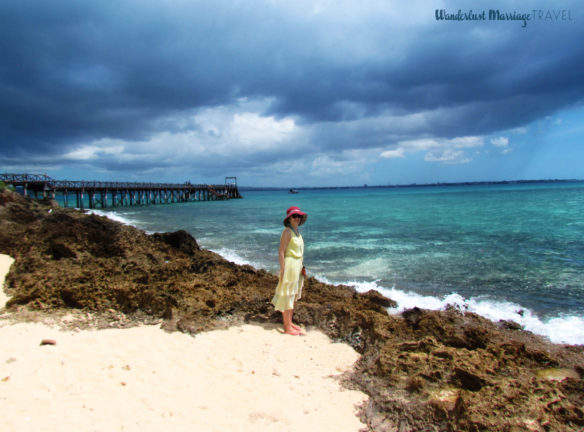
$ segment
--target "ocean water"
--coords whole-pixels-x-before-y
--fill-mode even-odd
[[[388,312],[395,313],[415,306],[431,309],[442,309],[449,305],[475,312],[495,321],[502,319],[516,321],[526,329],[548,337],[555,343],[584,344],[584,183],[531,183],[527,184],[427,187],[301,190],[295,195],[282,191],[243,191],[244,199],[236,200],[119,208],[97,212],[151,232],[185,230],[193,234],[202,247],[212,250],[237,263],[244,263],[276,273],[278,269],[277,251],[286,207],[297,205],[309,214],[308,222],[301,227],[306,247],[305,262],[309,274],[329,283],[354,285],[360,292],[373,288],[398,302],[398,308]]]

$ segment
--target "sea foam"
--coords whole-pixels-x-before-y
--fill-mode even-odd
[[[229,261],[238,265],[249,265],[255,268],[262,268],[259,264],[252,261],[246,259],[234,251],[226,248],[219,249],[208,249],[218,254],[225,259]]]
[[[94,215],[107,217],[109,219],[126,225],[138,227],[138,222],[126,217],[125,217],[113,212],[104,211],[92,209],[87,211],[88,214],[94,214]]]
[[[579,345],[584,344],[584,317],[571,315],[565,316],[559,316],[542,319],[528,309],[514,303],[494,300],[483,297],[474,297],[467,299],[456,293],[452,293],[443,297],[433,296],[426,296],[413,292],[379,286],[377,281],[370,282],[346,282],[342,284],[354,286],[357,291],[364,292],[374,289],[396,302],[398,307],[388,309],[389,314],[397,314],[414,307],[433,310],[443,310],[449,307],[453,306],[462,311],[472,312],[495,322],[502,320],[513,321],[520,325],[526,330],[548,338],[552,343]],[[332,283],[323,278],[318,278],[327,283]]]

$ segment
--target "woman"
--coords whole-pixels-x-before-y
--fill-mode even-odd
[[[282,232],[279,249],[279,261],[280,267],[279,282],[276,288],[272,302],[277,310],[282,312],[284,330],[286,334],[295,335],[299,335],[303,334],[301,328],[292,322],[294,302],[300,298],[304,280],[305,272],[303,266],[303,259],[304,245],[302,237],[298,231],[298,227],[306,222],[307,214],[303,212],[297,207],[294,206],[287,209],[286,216],[283,222],[286,228]]]

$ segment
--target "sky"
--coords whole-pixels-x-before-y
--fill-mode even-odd
[[[79,180],[223,183],[226,176],[237,176],[238,185],[264,187],[345,186],[531,179],[584,179],[584,5],[583,1],[413,0],[245,0],[1,0],[0,11],[0,173],[45,173],[59,180]]]

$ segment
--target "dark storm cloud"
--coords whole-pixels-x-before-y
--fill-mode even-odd
[[[330,14],[314,12],[312,2],[284,2],[194,1],[190,2],[126,1],[121,2],[4,0],[0,5],[0,152],[13,158],[32,154],[60,156],[82,143],[101,139],[146,140],[154,133],[180,127],[163,119],[201,108],[232,104],[240,98],[272,100],[264,114],[282,118],[292,115],[300,125],[313,128],[311,136],[316,150],[382,147],[419,136],[450,137],[485,134],[520,126],[583,99],[584,53],[584,27],[578,22],[530,22],[526,29],[515,23],[479,23],[436,22],[431,1],[423,7],[399,6],[397,19],[393,9],[373,1],[371,13],[363,13],[363,5],[347,2],[334,3]],[[100,162],[113,168],[150,167],[154,160],[136,158],[129,166],[110,157]],[[561,3],[575,15],[582,10],[577,2]],[[419,19],[410,26],[399,25],[406,16]],[[277,157],[277,152],[262,152],[257,158]],[[409,116],[420,113],[424,120],[412,121]],[[456,2],[445,2],[454,9],[460,7]],[[541,8],[549,9],[547,2],[538,2]]]
[[[199,18],[195,15],[192,24],[181,22],[146,4],[122,2],[119,7],[103,6],[97,2],[9,2],[2,2],[0,13],[2,17],[1,44],[4,65],[1,70],[0,81],[2,88],[2,146],[13,141],[45,151],[71,142],[107,137],[139,139],[150,133],[151,121],[176,110],[227,102],[233,97],[233,86],[237,85],[229,66],[213,64],[214,50],[225,48],[207,45],[205,28],[200,26]],[[216,53],[228,64],[230,58],[223,58],[224,53]]]

